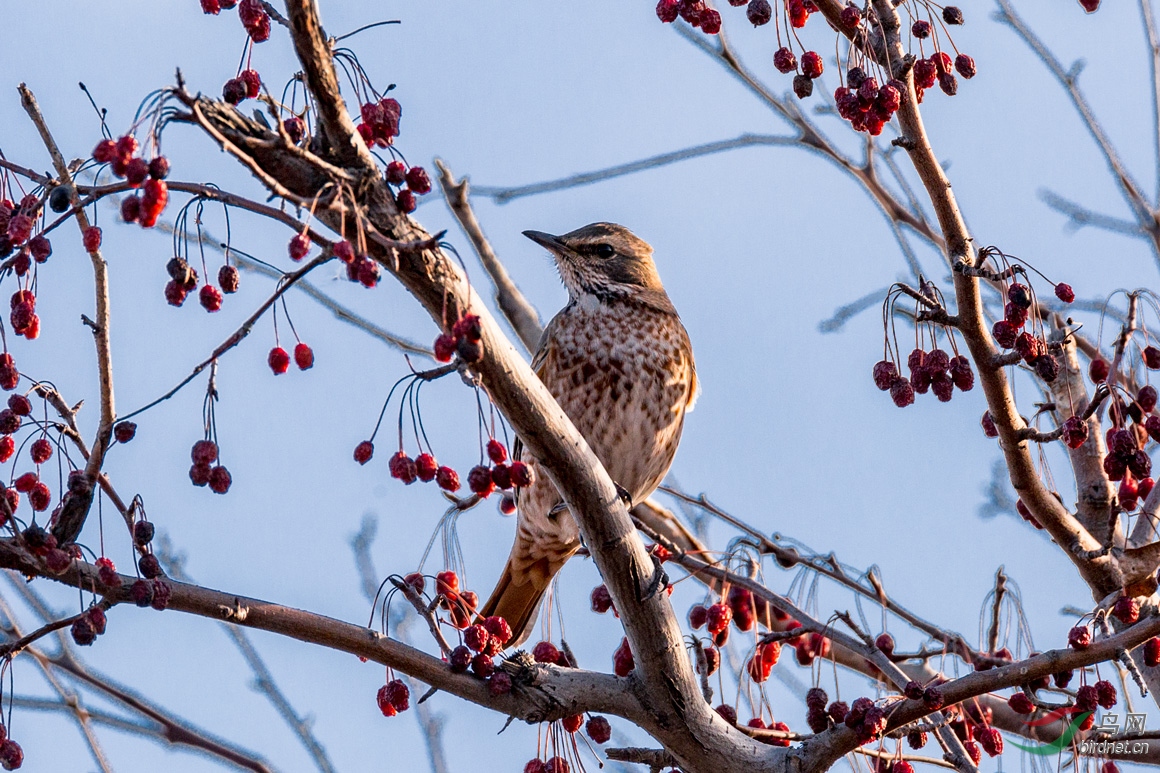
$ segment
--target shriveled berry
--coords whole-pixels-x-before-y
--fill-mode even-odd
[[[227,468],[219,464],[211,469],[208,482],[210,488],[214,493],[221,494],[227,493],[232,483],[232,477]]]
[[[487,443],[486,448],[487,456],[493,463],[498,464],[505,462],[508,457],[508,453],[506,447],[499,441],[492,437]]]
[[[408,214],[415,211],[417,207],[417,201],[413,192],[408,189],[401,189],[396,196],[396,202],[400,211]]]
[[[245,82],[240,78],[231,78],[225,82],[223,86],[222,95],[223,100],[232,105],[236,105],[246,99],[248,91]]]
[[[1035,368],[1037,375],[1047,383],[1053,382],[1058,376],[1061,371],[1061,366],[1058,359],[1052,353],[1045,353],[1036,357],[1032,363]]]
[[[721,704],[715,708],[716,713],[730,725],[737,725],[737,715],[735,710],[733,707],[726,704]]]
[[[922,699],[926,707],[932,710],[936,710],[940,708],[944,705],[944,700],[942,692],[937,686],[930,686],[924,690]]]
[[[468,474],[468,485],[470,490],[477,495],[486,498],[495,490],[495,484],[492,478],[491,471],[488,467],[481,465],[477,465],[470,470]]]
[[[139,546],[144,546],[149,544],[153,539],[155,532],[155,528],[152,522],[141,520],[134,523],[133,534],[134,543]]]
[[[612,606],[612,598],[605,584],[601,584],[593,589],[590,595],[590,602],[592,611],[601,614],[607,613]]]
[[[976,731],[976,738],[979,744],[988,755],[992,757],[1000,755],[1003,750],[1003,740],[1001,732],[996,728],[988,726],[984,726]]]
[[[802,73],[808,78],[813,79],[819,78],[824,69],[822,57],[815,51],[807,51],[803,53],[801,60]]]
[[[613,657],[614,673],[620,677],[627,677],[633,670],[635,666],[633,656],[626,637],[622,638],[622,642],[614,653]]]
[[[533,657],[537,662],[542,663],[556,664],[560,658],[560,651],[554,644],[548,641],[540,641],[534,647],[532,653]]]
[[[1143,359],[1147,368],[1151,370],[1156,370],[1160,369],[1160,348],[1149,345],[1143,351]]]
[[[962,25],[964,22],[964,17],[961,9],[955,6],[945,6],[942,11],[942,15],[945,23],[949,25]]]
[[[930,36],[932,29],[930,22],[925,20],[917,20],[912,24],[911,32],[914,37],[921,39],[925,39]]]
[[[755,26],[762,26],[768,23],[772,18],[772,8],[769,0],[751,0],[746,10],[747,19]]]
[[[710,35],[714,35],[718,34],[721,28],[721,18],[719,12],[711,8],[707,8],[701,13],[700,20],[700,26],[703,32]]]
[[[128,443],[135,437],[137,426],[133,421],[123,421],[117,423],[114,427],[114,437],[117,442],[122,443]]]
[[[890,391],[891,397],[896,406],[901,408],[906,407],[914,403],[915,397],[915,391],[910,382],[903,378],[899,377],[890,387]]]
[[[1019,335],[1017,327],[1004,319],[998,321],[993,325],[992,334],[998,344],[1003,348],[1008,349],[1013,348]]]
[[[965,79],[973,78],[977,73],[976,63],[970,55],[960,53],[956,56],[954,66],[959,75]]]
[[[141,579],[137,579],[130,588],[130,595],[136,605],[143,608],[152,605],[154,588],[152,583],[147,580]]]
[[[400,161],[396,160],[388,163],[384,175],[386,182],[393,185],[402,185],[406,180],[406,166]]]
[[[1029,697],[1024,692],[1017,692],[1008,699],[1008,706],[1016,713],[1024,715],[1030,714],[1034,712],[1035,706]]]
[[[1060,283],[1055,286],[1054,291],[1057,298],[1065,303],[1072,303],[1075,299],[1075,295],[1074,291],[1070,285],[1065,283]]]
[[[462,673],[466,671],[470,665],[473,655],[470,649],[466,646],[460,645],[453,649],[450,655],[449,662],[452,671],[456,673]]]
[[[211,473],[211,468],[209,464],[198,464],[196,463],[191,466],[189,473],[191,481],[195,486],[202,487],[208,484]]]
[[[597,715],[590,718],[587,723],[585,728],[587,734],[592,741],[598,744],[603,744],[609,741],[611,736],[611,725],[605,717]]]
[[[895,380],[899,378],[899,374],[896,366],[892,361],[882,360],[875,364],[873,368],[873,379],[875,384],[879,390],[886,391],[890,389]]]
[[[417,194],[421,195],[429,193],[432,187],[428,174],[422,166],[412,166],[406,173],[405,177],[408,188]]]
[[[1123,596],[1116,601],[1113,607],[1113,613],[1120,621],[1126,625],[1134,624],[1139,619],[1140,611],[1139,604],[1132,598],[1127,596]]]
[[[100,248],[102,241],[102,234],[101,229],[97,226],[91,226],[83,232],[82,240],[84,248],[87,252],[95,252]]]
[[[191,459],[194,464],[203,464],[208,465],[214,463],[218,458],[218,446],[214,441],[208,440],[200,440],[195,443],[191,450]]]
[[[860,26],[862,21],[862,16],[860,10],[853,6],[847,6],[841,10],[839,17],[839,22],[843,28],[854,29]]]
[[[415,463],[404,451],[401,450],[392,455],[388,463],[389,472],[393,478],[400,480],[409,485],[417,479],[417,467]]]
[[[1117,704],[1117,691],[1113,684],[1106,680],[1098,680],[1095,685],[1098,705],[1105,709],[1111,709]]]
[[[1110,365],[1106,360],[1100,359],[1093,359],[1089,366],[1089,376],[1093,383],[1100,383],[1105,381],[1110,373]]]
[[[974,385],[974,374],[969,360],[964,355],[958,355],[950,359],[948,366],[948,372],[953,382],[955,387],[962,391],[971,391]]]
[[[295,347],[294,352],[294,361],[299,370],[306,370],[312,368],[314,364],[314,357],[313,352],[310,346],[302,342],[298,342]]]
[[[513,461],[510,466],[512,485],[521,488],[526,488],[532,485],[534,481],[534,475],[531,468],[525,463],[521,461]]]
[[[1160,637],[1154,637],[1145,642],[1144,648],[1144,658],[1146,666],[1151,667],[1155,667],[1160,666]]]
[[[30,456],[35,465],[42,464],[50,459],[53,452],[53,448],[51,443],[47,438],[41,437],[34,441],[30,447]]]
[[[1078,416],[1071,416],[1063,423],[1063,439],[1066,445],[1072,449],[1077,449],[1085,443],[1089,434],[1089,429],[1087,423]]]
[[[153,553],[146,553],[138,560],[138,567],[142,575],[148,579],[153,579],[162,575],[162,571],[161,566],[159,561]]]
[[[460,482],[458,474],[454,469],[446,466],[440,466],[436,473],[436,483],[442,489],[453,493],[460,488]]]
[[[1092,641],[1091,629],[1087,626],[1074,626],[1069,632],[1068,637],[1068,646],[1077,650],[1083,650],[1088,648]]]

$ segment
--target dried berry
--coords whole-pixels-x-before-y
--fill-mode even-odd
[[[913,23],[911,30],[913,36],[920,39],[925,39],[929,37],[932,29],[929,21],[923,20],[918,20]]]
[[[133,538],[136,545],[142,547],[149,544],[153,539],[155,532],[155,528],[152,522],[143,520],[135,522],[133,530]]]
[[[635,666],[633,656],[626,637],[622,638],[622,642],[613,654],[614,673],[620,677],[627,677],[633,670]]]
[[[1145,665],[1149,667],[1155,667],[1160,666],[1160,637],[1153,637],[1144,643],[1144,657]]]
[[[232,483],[232,477],[227,468],[219,464],[211,469],[208,482],[210,488],[214,493],[221,494],[227,493]]]
[[[951,25],[962,25],[964,22],[964,17],[961,9],[955,6],[947,6],[943,8],[942,15],[946,24]]]
[[[1072,303],[1075,299],[1075,293],[1071,286],[1065,283],[1060,283],[1055,286],[1054,291],[1057,298],[1065,303]]]
[[[1030,714],[1034,712],[1035,706],[1029,697],[1024,692],[1017,692],[1008,699],[1008,706],[1016,713],[1024,715]]]
[[[137,426],[133,421],[123,421],[117,423],[114,428],[114,437],[117,442],[122,443],[128,443],[135,437]]]
[[[1083,650],[1089,647],[1092,641],[1091,629],[1086,626],[1075,626],[1069,631],[1068,638],[1068,646],[1077,650]]]
[[[605,584],[601,584],[593,589],[590,596],[590,602],[592,611],[601,614],[606,613],[612,606],[612,598]]]

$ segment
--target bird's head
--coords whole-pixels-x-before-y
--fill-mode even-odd
[[[652,247],[623,226],[604,222],[590,224],[560,236],[532,230],[524,231],[524,235],[549,250],[553,255],[562,279],[574,301],[591,295],[602,301],[661,294],[665,293],[652,258]]]

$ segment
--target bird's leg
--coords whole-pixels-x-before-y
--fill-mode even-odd
[[[654,573],[652,578],[650,579],[648,587],[641,592],[638,585],[638,597],[641,602],[647,601],[654,597],[657,593],[667,588],[670,583],[669,577],[663,568],[660,560],[655,554],[650,553],[654,566]]]
[[[630,492],[618,483],[614,481],[614,485],[619,498],[623,501],[628,509],[632,509],[633,505],[632,497]]]

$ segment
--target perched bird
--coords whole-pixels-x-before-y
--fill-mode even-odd
[[[558,237],[533,230],[522,233],[552,253],[570,300],[545,328],[532,362],[535,371],[586,440],[620,490],[636,505],[652,494],[668,472],[680,440],[685,413],[691,409],[699,389],[689,337],[661,283],[649,245],[621,225],[594,223]],[[533,485],[518,491],[516,537],[507,564],[481,614],[503,616],[512,628],[512,645],[526,640],[552,578],[581,545],[577,525],[549,478],[517,441],[513,454],[534,469]]]

